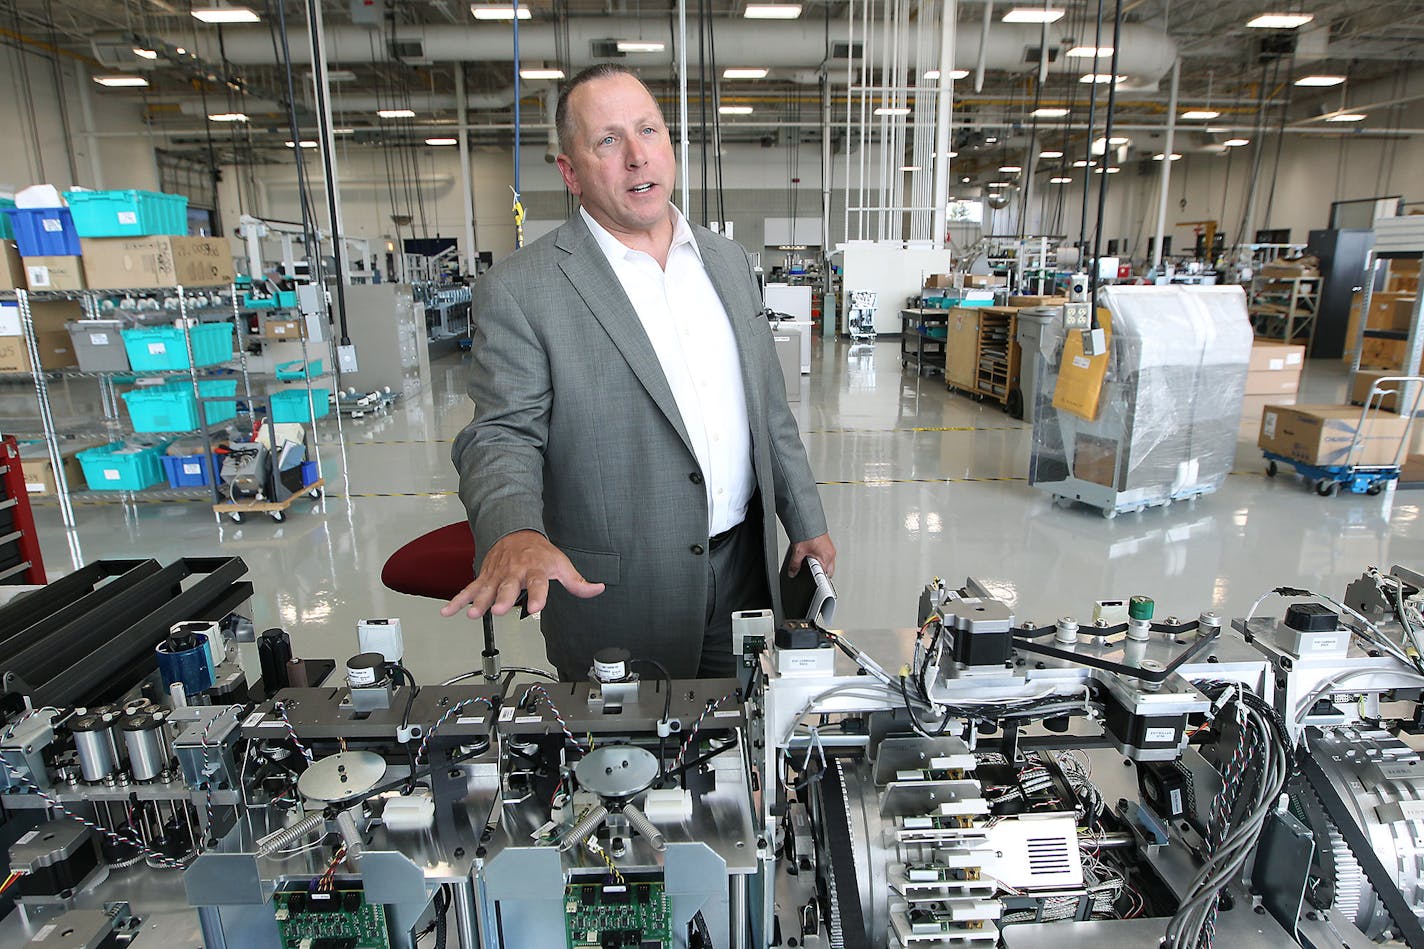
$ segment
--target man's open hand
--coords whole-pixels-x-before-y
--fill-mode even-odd
[[[590,598],[604,592],[605,584],[587,582],[574,567],[568,557],[539,532],[527,530],[513,532],[499,539],[486,555],[479,576],[441,609],[441,615],[448,617],[467,607],[466,614],[471,619],[479,618],[487,612],[503,616],[512,609],[521,592],[527,590],[527,608],[530,613],[540,612],[547,603],[550,580],[556,580],[574,597]]]

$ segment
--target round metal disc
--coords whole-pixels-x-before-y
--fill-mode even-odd
[[[659,770],[657,755],[644,749],[628,745],[607,745],[595,749],[577,763],[574,768],[579,785],[605,798],[622,798],[637,794],[651,785]]]
[[[380,755],[366,751],[346,751],[322,758],[306,769],[298,780],[298,790],[308,800],[325,803],[338,803],[366,794],[380,783],[385,773],[386,765]]]

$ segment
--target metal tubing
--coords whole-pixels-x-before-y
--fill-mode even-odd
[[[451,900],[455,913],[455,922],[460,949],[476,949],[480,945],[477,930],[477,914],[471,881],[468,877],[451,884]]]
[[[1171,167],[1177,116],[1179,83],[1181,62],[1179,57],[1173,64],[1171,75],[1168,115],[1168,120],[1163,157],[1155,241],[1152,264],[1154,270],[1159,269],[1162,261]]]
[[[461,193],[466,273],[473,276],[476,272],[478,255],[475,234],[468,128],[468,106],[465,85],[464,65],[457,62],[454,71],[454,76],[457,104],[459,162],[461,173]]]

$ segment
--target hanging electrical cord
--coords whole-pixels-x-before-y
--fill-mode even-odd
[[[1262,225],[1269,228],[1272,217],[1274,200],[1279,173],[1280,162],[1286,131],[1286,126],[1292,100],[1293,83],[1289,83],[1284,86],[1285,97],[1281,108],[1272,173],[1265,214]],[[1294,74],[1294,52],[1291,52],[1289,64],[1285,70],[1287,76]],[[1243,235],[1240,243],[1246,243],[1248,238],[1254,242],[1254,235]],[[1258,148],[1264,144],[1258,142]],[[1260,107],[1264,110],[1264,104]]]
[[[720,118],[721,110],[720,88],[721,76],[717,61],[715,31],[715,20],[709,16],[708,29],[708,49],[711,71],[711,83],[713,103],[713,143],[714,147],[713,164],[716,186],[716,200],[719,228],[724,230],[727,223],[723,186],[722,147],[722,138]]]
[[[698,83],[700,126],[700,157],[701,175],[700,182],[701,224],[705,227],[709,226],[708,143],[706,134],[707,124],[707,59],[705,50],[709,11],[707,0],[698,0],[697,20],[698,24]]]
[[[1240,244],[1247,242],[1252,235],[1246,234],[1249,224],[1253,217],[1252,210],[1256,197],[1262,162],[1263,150],[1259,145],[1265,129],[1265,113],[1266,89],[1268,85],[1267,72],[1271,65],[1263,62],[1257,92],[1257,121],[1254,134],[1258,146],[1253,153],[1250,177],[1243,195],[1241,220],[1237,232]],[[1270,82],[1277,81],[1279,74],[1279,61],[1275,64],[1275,72]],[[1212,259],[1214,255],[1214,248],[1205,248],[1208,259]]]
[[[1097,92],[1096,71],[1099,62],[1095,56],[1093,61],[1094,81],[1089,84],[1089,111],[1086,137],[1083,193],[1080,220],[1079,241],[1078,245],[1080,264],[1087,259],[1087,241],[1088,207],[1095,163],[1093,156],[1093,139],[1096,117]],[[1094,46],[1096,51],[1102,48],[1103,0],[1097,0],[1097,7]],[[1118,51],[1114,48],[1114,63]],[[1095,318],[1095,312],[1090,315]]]
[[[1101,168],[1092,170],[1101,172],[1103,179],[1099,186],[1097,214],[1093,246],[1092,269],[1089,276],[1090,298],[1089,316],[1091,328],[1098,328],[1097,308],[1101,250],[1109,175],[1108,170],[1111,166],[1110,151],[1115,112],[1117,83],[1116,78],[1121,44],[1122,0],[1115,0],[1111,63],[1109,73],[1109,91],[1104,132],[1104,161]]]
[[[525,213],[521,198],[521,94],[520,75],[521,61],[519,31],[519,14],[520,0],[511,0],[512,5],[513,47],[513,90],[514,94],[513,109],[513,198],[511,211],[515,229],[515,249],[521,248],[524,243],[524,233],[523,228]]]
[[[304,243],[309,250],[311,275],[314,282],[322,284],[319,247],[316,237],[315,218],[301,145],[301,128],[298,120],[293,69],[282,0],[269,0],[267,18],[274,54],[283,68],[286,97],[285,103],[297,174],[299,202]],[[311,248],[318,248],[318,253],[310,253]],[[261,275],[253,274],[253,279],[260,279]]]

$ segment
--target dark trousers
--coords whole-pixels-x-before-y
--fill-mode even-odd
[[[706,623],[697,678],[723,678],[736,676],[739,660],[731,651],[732,614],[736,611],[771,608],[771,599],[765,572],[765,552],[760,530],[761,518],[754,515],[754,504],[743,523],[725,534],[712,538],[708,556],[709,583],[706,610]]]

